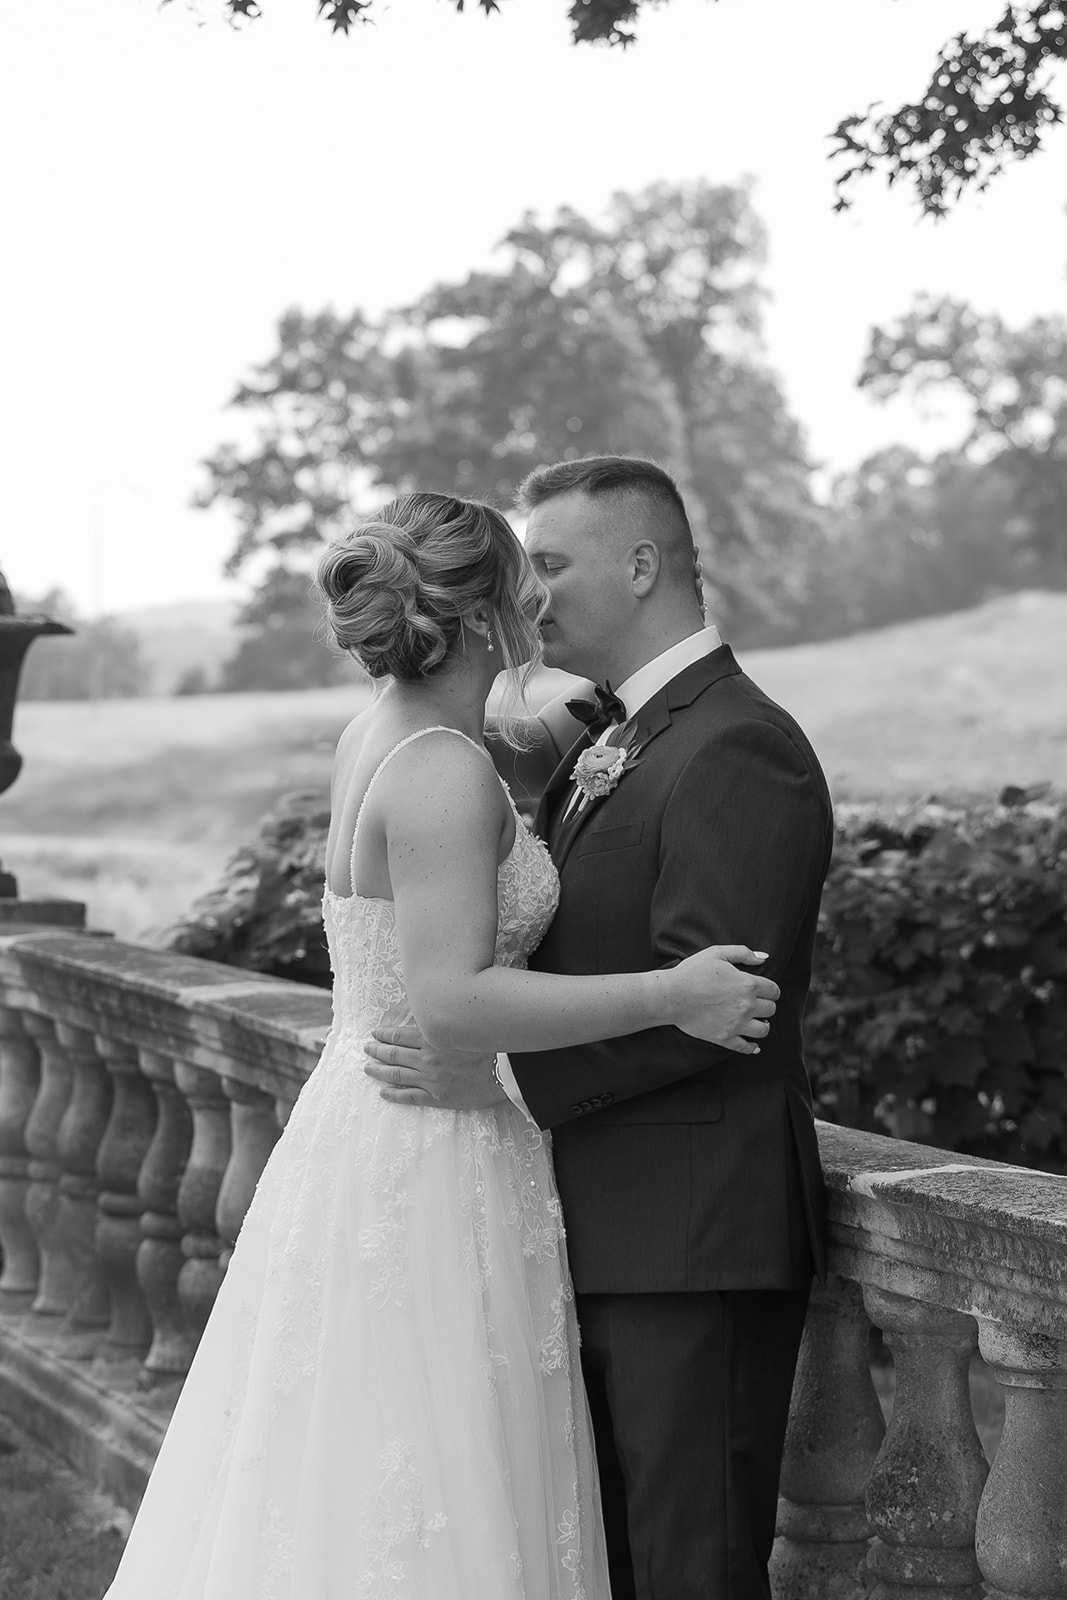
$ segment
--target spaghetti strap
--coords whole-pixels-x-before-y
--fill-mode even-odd
[[[350,873],[350,894],[356,896],[355,877],[355,857],[360,825],[369,796],[378,779],[396,754],[414,741],[427,734],[437,732],[449,732],[462,739],[488,758],[487,753],[470,737],[459,730],[446,725],[433,725],[419,729],[402,739],[387,752],[376,768],[365,790],[358,809],[354,825],[349,861]]]

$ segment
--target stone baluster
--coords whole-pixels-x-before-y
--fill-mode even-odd
[[[26,1125],[39,1089],[39,1060],[37,1046],[26,1030],[20,1011],[4,1006],[0,1010],[0,1250],[3,1262],[0,1277],[0,1312],[17,1313],[28,1310],[37,1292],[39,1265],[38,1247],[26,1215],[30,1160],[25,1141]]]
[[[977,1534],[978,1563],[989,1584],[989,1600],[1063,1600],[1067,1592],[1067,1342],[984,1322],[980,1330],[980,1349],[1005,1394],[1004,1429],[979,1511]]]
[[[66,1313],[59,1337],[62,1353],[79,1359],[93,1355],[110,1318],[109,1293],[97,1247],[99,1179],[96,1172],[99,1150],[109,1122],[113,1099],[112,1082],[96,1047],[93,1035],[84,1029],[56,1022],[57,1047],[64,1052],[72,1075],[71,1094],[57,1133],[57,1147],[61,1168],[57,1222],[70,1274],[66,1292]]]
[[[182,1247],[185,1258],[179,1277],[179,1293],[193,1336],[198,1341],[211,1310],[223,1274],[218,1261],[224,1244],[217,1231],[216,1204],[230,1155],[230,1106],[218,1074],[179,1060],[175,1068],[175,1082],[192,1110],[193,1132],[188,1163],[179,1188],[178,1214],[184,1229]]]
[[[110,1297],[110,1322],[97,1356],[102,1363],[140,1362],[151,1342],[152,1328],[147,1306],[137,1278],[136,1261],[141,1238],[141,1214],[143,1207],[137,1191],[140,1169],[155,1132],[157,1109],[151,1086],[142,1074],[136,1049],[125,1041],[98,1036],[97,1043],[113,1085],[112,1109],[98,1155],[97,1169],[101,1188],[98,1204],[97,1247]]]
[[[231,1155],[219,1192],[216,1208],[217,1228],[224,1242],[219,1265],[225,1269],[257,1183],[279,1134],[274,1097],[228,1076],[221,1081],[231,1104]]]
[[[24,1013],[25,1026],[36,1042],[40,1063],[39,1088],[26,1124],[25,1140],[30,1159],[26,1214],[40,1258],[37,1292],[28,1318],[36,1334],[48,1336],[57,1333],[70,1302],[72,1267],[59,1226],[59,1184],[61,1169],[58,1147],[58,1131],[71,1097],[72,1069],[50,1019],[34,1013]]]
[[[882,1329],[894,1359],[896,1386],[891,1422],[867,1484],[866,1513],[876,1535],[866,1559],[872,1600],[981,1600],[984,1592],[974,1550],[976,1514],[989,1469],[974,1425],[969,1392],[969,1363],[977,1342],[977,1326],[970,1316],[869,1287],[864,1296],[869,1317]]]
[[[854,1600],[863,1593],[858,1573],[870,1532],[863,1507],[865,1482],[884,1435],[884,1423],[872,1381],[869,1360],[869,1325],[858,1286],[831,1274],[826,1287],[813,1289],[794,1385],[782,1470],[777,1539],[771,1566],[775,1600]]]
[[[154,1386],[186,1373],[196,1345],[178,1293],[179,1276],[184,1260],[182,1245],[183,1227],[177,1212],[179,1187],[188,1162],[192,1135],[192,1117],[188,1106],[175,1081],[175,1064],[169,1056],[143,1048],[139,1053],[142,1070],[157,1100],[156,1131],[139,1172],[138,1193],[144,1209],[141,1218],[142,1237],[136,1260],[137,1276],[151,1319],[153,1333],[151,1345],[142,1367],[142,1386]]]

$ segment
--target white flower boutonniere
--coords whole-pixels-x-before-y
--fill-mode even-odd
[[[607,745],[594,745],[580,754],[572,773],[572,779],[576,785],[575,811],[579,813],[595,799],[603,798],[615,789],[624,773],[632,769],[638,762],[640,747],[632,749]]]

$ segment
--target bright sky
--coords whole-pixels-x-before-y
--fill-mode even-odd
[[[15,588],[31,594],[58,582],[85,613],[241,593],[220,571],[233,537],[227,512],[189,509],[199,459],[236,430],[223,408],[242,370],[271,352],[276,317],[286,306],[382,309],[491,260],[492,247],[523,211],[569,204],[594,214],[614,191],[659,180],[756,178],[756,204],[769,229],[767,348],[818,462],[837,471],[896,438],[930,449],[959,435],[959,418],[901,404],[879,408],[853,388],[871,324],[903,313],[918,290],[954,293],[1013,322],[1063,308],[1067,239],[1064,178],[1067,131],[941,225],[920,220],[910,198],[869,180],[846,216],[833,214],[827,134],[840,117],[877,99],[892,105],[922,89],[939,44],[953,32],[995,20],[1003,0],[675,0],[643,17],[635,50],[570,46],[563,0],[504,0],[501,14],[487,20],[471,0],[463,17],[445,0],[377,0],[375,24],[338,38],[315,19],[315,0],[263,0],[265,18],[238,34],[220,21],[214,0],[201,0],[202,27],[186,0],[160,10],[156,0],[4,0],[0,28],[0,138],[8,166],[0,193],[4,283],[0,437],[7,448],[1,562]]]

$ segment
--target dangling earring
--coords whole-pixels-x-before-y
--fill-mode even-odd
[[[486,636],[487,646],[487,653],[494,653],[495,649],[493,631],[491,627],[488,627]]]

